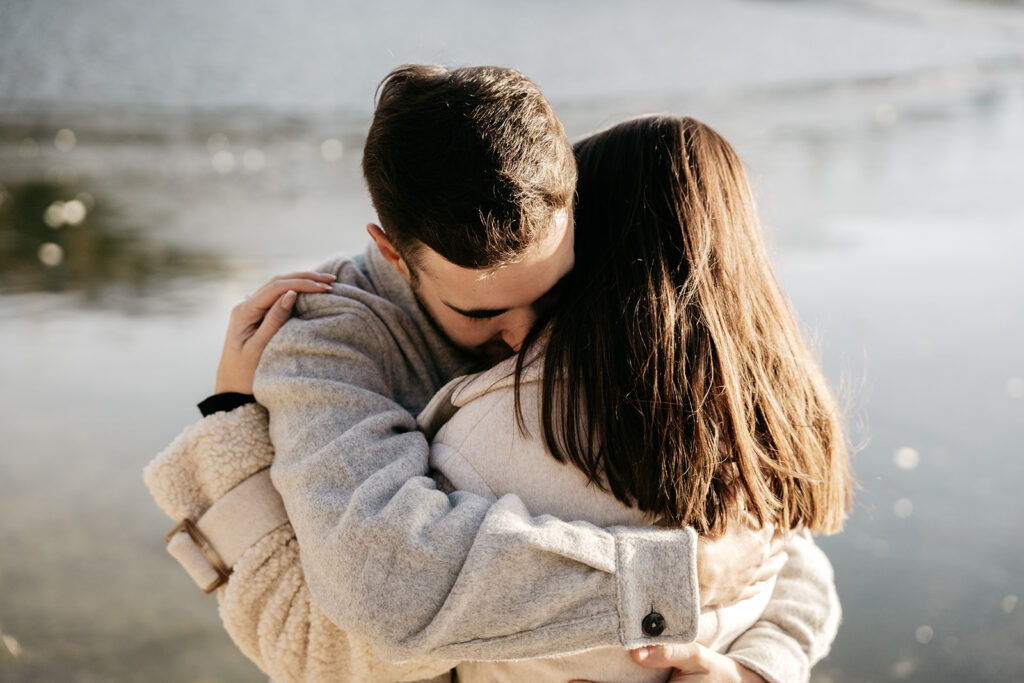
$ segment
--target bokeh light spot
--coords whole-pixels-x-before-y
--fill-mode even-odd
[[[76,146],[77,140],[75,133],[71,129],[65,128],[61,128],[57,133],[54,140],[54,144],[57,149],[62,152],[69,152]]]
[[[909,447],[901,447],[894,452],[893,457],[894,462],[900,469],[907,470],[913,470],[919,465],[920,459],[919,453],[913,448]]]
[[[908,498],[901,498],[895,502],[893,509],[895,516],[902,518],[909,518],[913,513],[913,504]]]
[[[54,267],[59,265],[63,262],[64,256],[64,252],[61,246],[55,243],[50,242],[42,244],[38,251],[38,258],[43,264],[49,267]]]
[[[64,207],[64,202],[59,200],[54,202],[44,211],[43,220],[50,228],[56,229],[62,226],[65,222]]]
[[[78,225],[83,221],[86,215],[87,211],[86,207],[83,202],[77,199],[73,199],[65,203],[63,207],[63,218],[66,223],[70,225]]]
[[[917,628],[915,632],[915,639],[921,644],[927,644],[934,638],[934,631],[929,625],[922,625]]]
[[[328,138],[321,143],[320,150],[321,154],[325,161],[330,162],[335,162],[341,159],[343,155],[343,146],[341,141],[335,138]]]
[[[221,150],[214,153],[211,162],[213,168],[217,173],[224,174],[230,173],[234,170],[236,163],[235,156],[229,151],[225,150]]]
[[[1016,608],[1018,603],[1018,596],[1014,595],[1006,595],[1001,602],[1001,607],[1004,613],[1009,614],[1013,612]]]

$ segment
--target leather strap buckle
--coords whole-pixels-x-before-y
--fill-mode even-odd
[[[288,522],[287,514],[280,496],[273,487],[268,467],[248,477],[225,494],[196,519],[185,519],[166,535],[168,552],[181,564],[199,588],[209,594],[226,583],[234,567],[246,552],[265,536]]]
[[[185,518],[165,536],[165,542],[170,543],[177,534],[185,532],[199,550],[210,567],[216,574],[216,578],[205,587],[200,586],[204,593],[209,594],[227,582],[232,572],[225,564],[220,556],[206,537],[190,519]]]

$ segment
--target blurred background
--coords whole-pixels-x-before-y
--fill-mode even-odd
[[[193,405],[210,392],[229,308],[274,273],[316,265],[335,252],[361,250],[373,214],[358,167],[379,78],[400,62],[494,63],[520,68],[544,89],[574,139],[638,113],[665,111],[698,117],[724,133],[744,158],[754,183],[778,273],[829,375],[848,404],[861,489],[846,531],[820,541],[834,563],[845,618],[831,655],[814,670],[814,681],[1024,681],[1024,451],[1024,3],[938,0],[714,1],[400,1],[384,3],[219,0],[141,3],[124,0],[0,0],[0,633],[0,681],[263,681],[222,632],[212,597],[202,595],[164,551],[162,536],[172,524],[153,505],[141,481],[141,468],[199,413]]]

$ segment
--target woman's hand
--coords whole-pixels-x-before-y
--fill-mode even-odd
[[[734,660],[697,643],[691,643],[682,645],[669,645],[653,646],[632,650],[630,654],[636,663],[646,668],[662,669],[672,667],[673,671],[668,683],[767,683],[761,676],[744,667]],[[586,681],[572,681],[569,683],[595,683]]]
[[[638,664],[647,668],[674,668],[668,683],[766,683],[765,679],[727,656],[696,643],[683,644],[685,645],[653,646],[631,651],[631,655]]]
[[[333,274],[309,272],[299,272],[275,277],[232,310],[226,337],[216,377],[215,393],[234,392],[252,395],[255,371],[263,351],[270,339],[289,318],[298,292],[320,293],[329,291],[335,278]]]

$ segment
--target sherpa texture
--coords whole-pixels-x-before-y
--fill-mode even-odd
[[[338,628],[313,604],[302,571],[296,539],[290,522],[263,537],[236,562],[230,581],[217,591],[218,609],[226,630],[243,653],[277,683],[296,681],[364,681],[368,682],[413,681],[437,677],[436,681],[447,681],[452,664],[427,658],[401,663],[387,662],[379,658],[370,644]],[[255,403],[231,411],[214,414],[187,428],[145,468],[144,479],[158,506],[175,522],[187,517],[196,520],[217,500],[250,475],[269,466],[273,459],[265,409]]]

